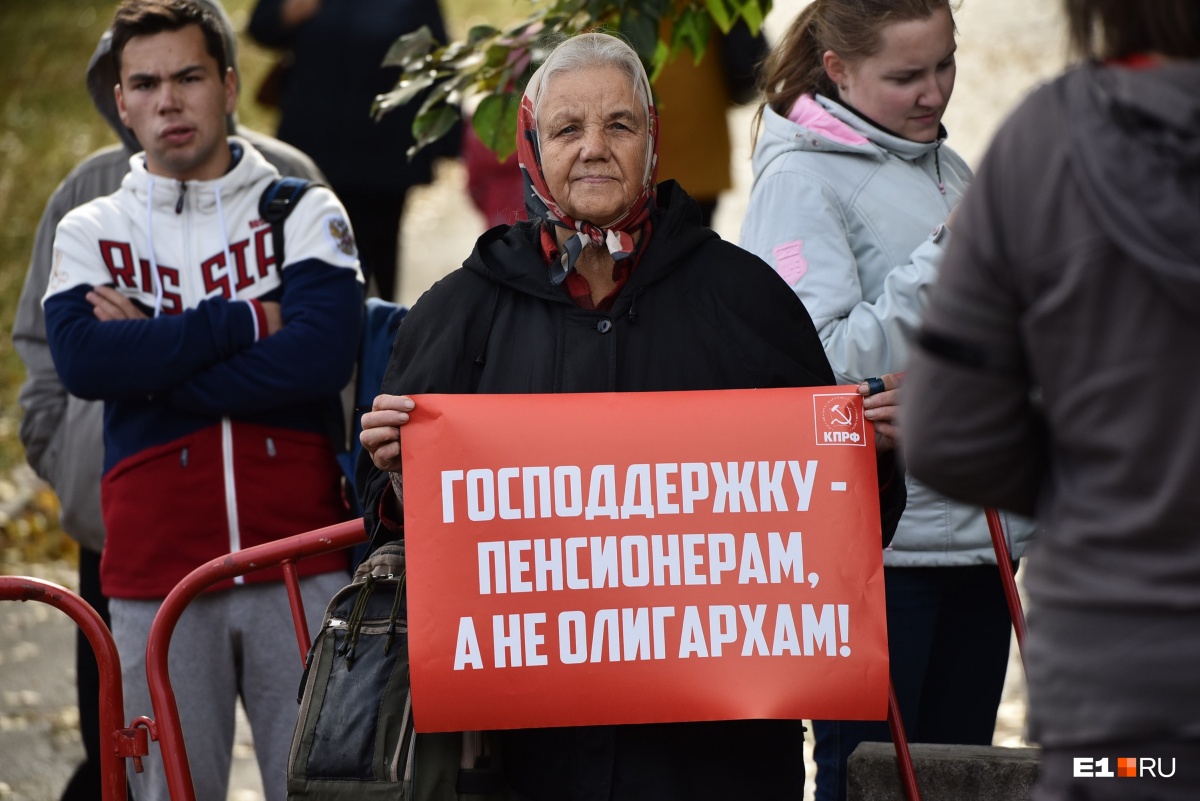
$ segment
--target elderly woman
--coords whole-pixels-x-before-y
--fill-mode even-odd
[[[828,385],[834,378],[805,307],[766,264],[701,226],[698,205],[673,181],[655,187],[657,120],[645,71],[633,50],[613,36],[586,33],[559,45],[529,82],[519,114],[518,144],[530,221],[485,232],[463,267],[436,285],[416,304],[400,330],[381,394],[364,418],[358,481],[369,532],[380,526],[402,536],[399,435],[414,405],[407,393],[530,393],[692,390]],[[508,731],[500,733],[506,783],[522,799],[704,799],[801,797],[803,784],[802,725],[798,720],[740,721]],[[885,532],[888,537],[903,506],[903,481],[895,477],[891,453],[879,457]],[[566,436],[602,436],[622,420],[549,420]],[[887,427],[893,412],[890,391],[867,399],[868,415]]]

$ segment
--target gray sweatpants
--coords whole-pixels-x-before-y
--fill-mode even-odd
[[[286,764],[298,709],[296,697],[303,668],[284,584],[277,582],[246,585],[203,595],[191,603],[181,617],[169,644],[169,668],[197,801],[226,801],[234,735],[236,701],[240,695],[252,729],[254,745],[267,801],[286,801]],[[112,630],[121,661],[126,722],[142,714],[153,718],[145,666],[145,651],[150,628],[162,600],[111,600]],[[300,585],[311,636],[315,634],[331,596],[350,581],[346,573],[336,572],[301,579]],[[138,801],[170,801],[158,742],[151,742],[143,773],[134,773],[131,759],[128,763],[129,784]]]

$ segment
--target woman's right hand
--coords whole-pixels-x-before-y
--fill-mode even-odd
[[[362,416],[362,431],[359,438],[362,445],[370,454],[374,464],[382,471],[399,473],[401,469],[400,428],[409,422],[411,412],[416,404],[407,396],[381,394],[374,399],[371,410]]]
[[[859,384],[858,393],[863,396],[864,416],[874,424],[877,450],[883,452],[895,449],[900,441],[901,430],[899,424],[900,389],[904,373],[889,373]],[[872,382],[878,382],[878,386],[872,386]]]

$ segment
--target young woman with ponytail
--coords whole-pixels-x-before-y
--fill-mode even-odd
[[[950,234],[949,218],[972,177],[967,164],[946,145],[941,119],[955,85],[955,31],[951,0],[813,0],[795,20],[764,63],[760,80],[765,95],[756,122],[753,186],[740,244],[772,265],[809,309],[839,383],[858,384],[867,378],[906,370],[913,335]],[[893,542],[884,555],[891,670],[908,736],[916,742],[990,744],[1008,661],[1010,620],[983,510],[951,501],[909,478],[908,503]],[[860,741],[891,739],[885,722],[816,721],[817,801],[844,800],[846,758]],[[1014,517],[1005,520],[1014,558],[1019,558],[1033,527],[1027,520]]]

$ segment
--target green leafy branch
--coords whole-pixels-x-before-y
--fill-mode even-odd
[[[704,57],[714,27],[727,34],[742,20],[756,36],[771,5],[771,0],[707,0],[682,3],[675,0],[535,0],[528,18],[502,29],[486,25],[473,26],[464,40],[443,45],[435,40],[426,26],[399,39],[387,54],[383,65],[400,67],[402,72],[394,89],[377,97],[373,111],[377,117],[407,103],[422,101],[413,123],[414,144],[408,151],[409,157],[446,134],[461,116],[461,107],[468,98],[480,98],[472,118],[473,130],[502,161],[514,151],[520,97],[532,73],[559,39],[587,30],[605,30],[621,34],[639,54],[653,81],[665,65],[689,48],[697,64]]]

